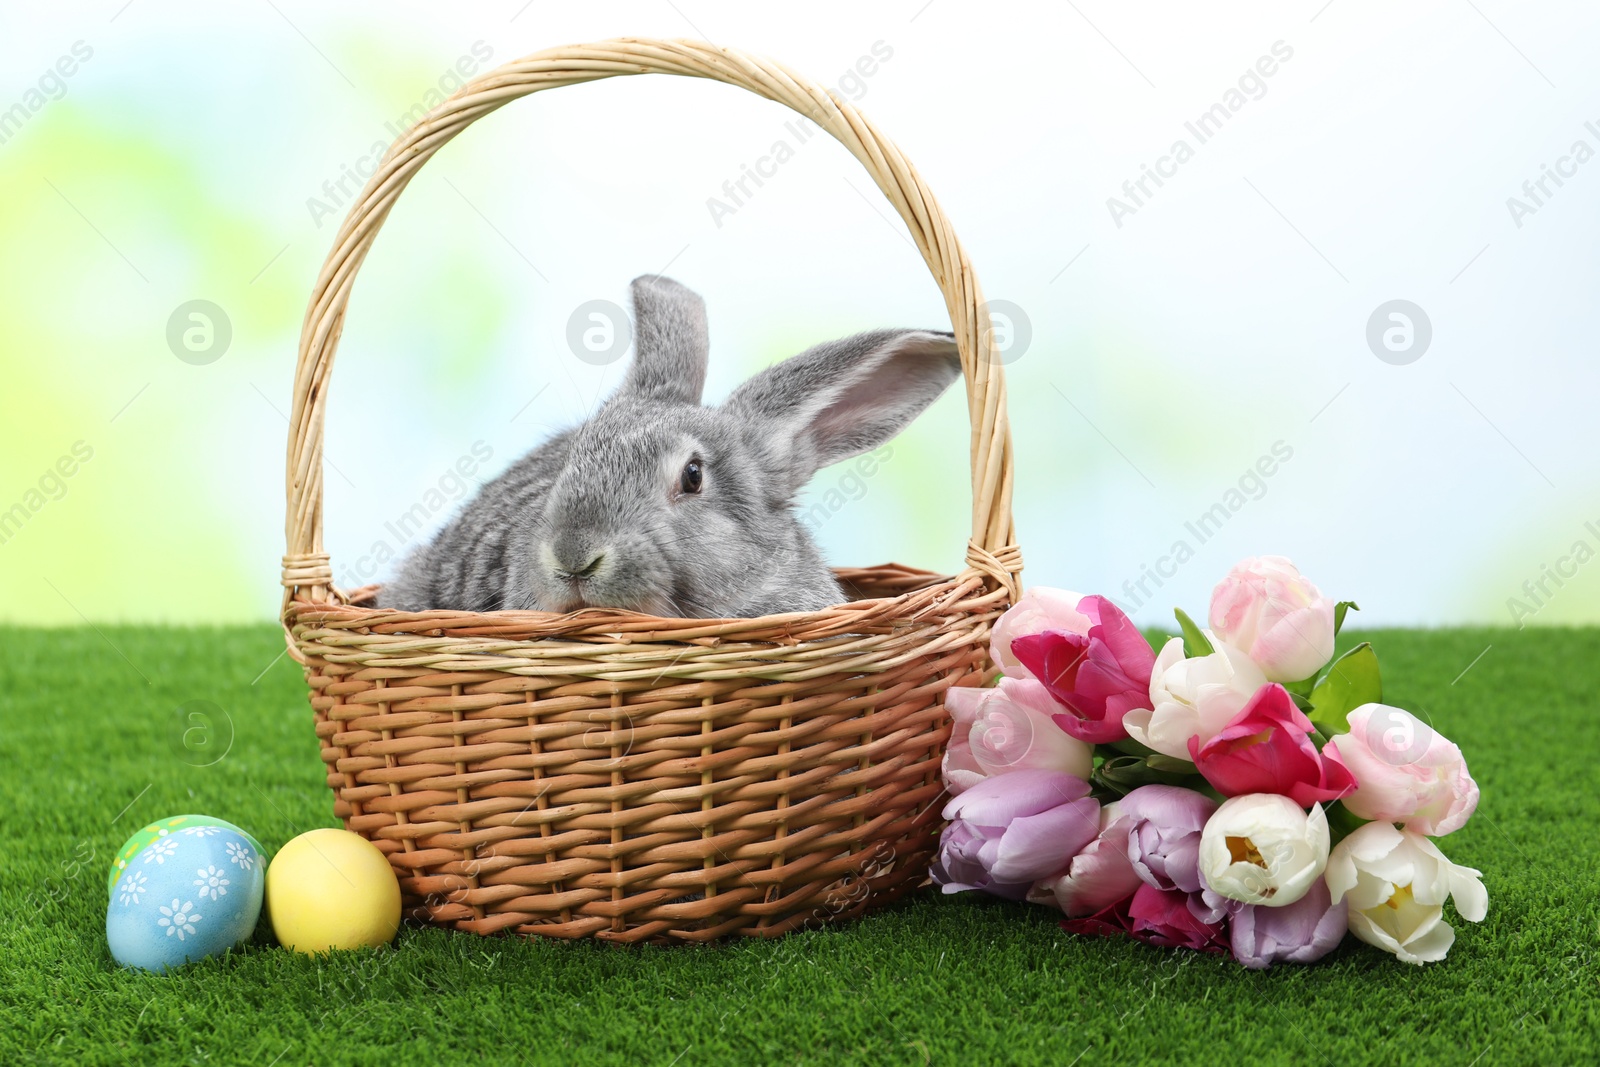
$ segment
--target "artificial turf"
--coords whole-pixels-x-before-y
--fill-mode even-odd
[[[196,811],[243,824],[272,851],[299,831],[334,823],[301,679],[272,626],[221,630],[118,628],[0,632],[0,1063],[764,1063],[1411,1063],[1595,1063],[1600,1056],[1600,794],[1600,629],[1381,631],[1351,636],[1373,640],[1384,668],[1387,700],[1419,712],[1463,747],[1483,794],[1476,818],[1442,843],[1452,860],[1482,869],[1491,904],[1485,923],[1463,924],[1448,961],[1417,969],[1350,939],[1322,964],[1251,973],[1223,958],[1064,934],[1043,908],[924,891],[856,923],[779,939],[682,948],[541,942],[404,927],[392,949],[305,958],[265,942],[161,976],[117,969],[104,941],[107,866],[119,843],[147,820]],[[196,698],[217,703],[231,720],[232,744],[217,763],[201,767],[174,708]]]

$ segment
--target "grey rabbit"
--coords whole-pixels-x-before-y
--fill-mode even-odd
[[[525,609],[564,613],[593,605],[673,617],[726,618],[823,609],[846,597],[792,505],[816,470],[881,446],[932,403],[962,373],[953,335],[931,331],[879,330],[820,344],[752,376],[715,408],[700,403],[709,358],[705,305],[696,293],[666,276],[643,276],[631,282],[636,352],[622,385],[592,417],[532,450],[480,490],[438,534],[403,560],[394,579],[379,590],[378,605],[408,611]]]

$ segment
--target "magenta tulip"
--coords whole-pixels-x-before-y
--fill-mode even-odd
[[[1207,921],[1196,915],[1195,895],[1176,890],[1161,890],[1149,885],[1140,885],[1133,895],[1118,901],[1089,916],[1065,920],[1059,924],[1064,930],[1084,936],[1126,936],[1161,947],[1179,947],[1220,954],[1226,950],[1226,922],[1218,912],[1214,921]]]
[[[1319,753],[1310,736],[1314,728],[1283,686],[1275,683],[1260,688],[1239,713],[1219,733],[1202,743],[1198,736],[1188,740],[1189,754],[1202,776],[1225,797],[1263,792],[1284,795],[1303,807],[1340,799],[1355,791],[1356,780],[1342,760],[1339,748],[1330,741]]]
[[[1077,918],[1070,918],[1060,923],[1061,928],[1081,936],[1100,937],[1123,935],[1132,936],[1133,922],[1129,912],[1132,899],[1131,894],[1108,905],[1091,915]]]
[[[1178,947],[1221,954],[1226,949],[1225,923],[1221,921],[1205,922],[1195,914],[1195,895],[1177,890],[1163,890],[1150,885],[1142,885],[1135,893],[1128,906],[1132,927],[1129,935],[1148,943],[1164,947]]]
[[[990,654],[995,667],[1008,677],[1033,677],[1012,653],[1012,643],[1017,637],[1049,631],[1086,635],[1094,622],[1077,608],[1084,595],[1071,591],[1037,586],[1029,589],[996,621],[990,636]]]
[[[1127,735],[1121,720],[1129,710],[1150,708],[1150,680],[1156,657],[1145,638],[1121,610],[1104,597],[1087,595],[1078,603],[1077,610],[1091,622],[1086,633],[1051,631],[1016,636],[1010,643],[1010,653],[1041,682],[1065,710],[1054,718],[1068,734],[1093,745],[1123,740]]]

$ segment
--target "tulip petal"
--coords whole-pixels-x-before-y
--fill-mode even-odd
[[[1488,902],[1487,892],[1480,879],[1480,872],[1474,869],[1460,866],[1452,865],[1450,882],[1452,898],[1458,914],[1464,919],[1471,922],[1481,922],[1487,914]]]
[[[1058,873],[1068,866],[1073,856],[1099,834],[1098,802],[1085,798],[1032,815],[1013,819],[998,840],[998,848],[989,869],[991,876],[1001,882],[1034,882]]]
[[[1044,770],[1023,770],[989,777],[951,800],[944,808],[943,817],[948,820],[962,819],[981,826],[1004,827],[1019,817],[1036,814],[1048,808],[1087,796],[1090,788],[1083,779],[1060,772]]]
[[[1060,923],[1061,927],[1069,932],[1085,936],[1114,936],[1131,934],[1132,922],[1128,912],[1132,897],[1131,893],[1126,897],[1109,905],[1089,916],[1068,919]]]
[[[1201,830],[1216,808],[1216,803],[1204,795],[1193,790],[1175,786],[1152,784],[1133,789],[1119,803],[1119,817],[1147,820],[1163,828],[1181,828],[1187,830]]]
[[[1104,833],[1073,857],[1068,872],[1050,883],[1055,902],[1068,917],[1091,916],[1114,902],[1130,897],[1142,882],[1126,856],[1126,850],[1114,833],[1108,836]]]
[[[1129,915],[1132,921],[1131,936],[1162,947],[1179,947],[1214,953],[1224,952],[1222,923],[1207,924],[1200,921],[1189,906],[1190,894],[1181,891],[1160,889],[1146,884],[1136,891],[1129,905]]]
[[[1326,882],[1318,880],[1301,900],[1286,907],[1243,906],[1235,912],[1230,923],[1231,945],[1235,958],[1249,969],[1262,969],[1275,962],[1311,963],[1332,951],[1339,943],[1348,928],[1348,913],[1344,903],[1332,903]]]
[[[1396,950],[1396,956],[1404,962],[1419,964],[1444,960],[1456,937],[1454,929],[1446,923],[1439,922],[1430,927],[1425,935],[1409,939]]]

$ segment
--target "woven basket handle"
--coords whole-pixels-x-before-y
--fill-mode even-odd
[[[1013,471],[1002,368],[994,354],[992,329],[978,282],[951,225],[913,167],[864,115],[823,87],[770,60],[696,41],[624,38],[542,51],[506,64],[471,81],[393,143],[341,227],[315,285],[303,326],[296,370],[287,457],[286,553],[281,574],[287,597],[320,602],[335,598],[330,561],[323,547],[323,431],[327,385],[355,276],[399,194],[433,154],[476,120],[515,99],[537,91],[622,75],[655,73],[708,78],[740,87],[802,113],[842,143],[861,163],[902,217],[945,297],[964,369],[971,425],[972,531],[966,556],[969,568],[1015,599],[1021,565],[1010,507]]]

